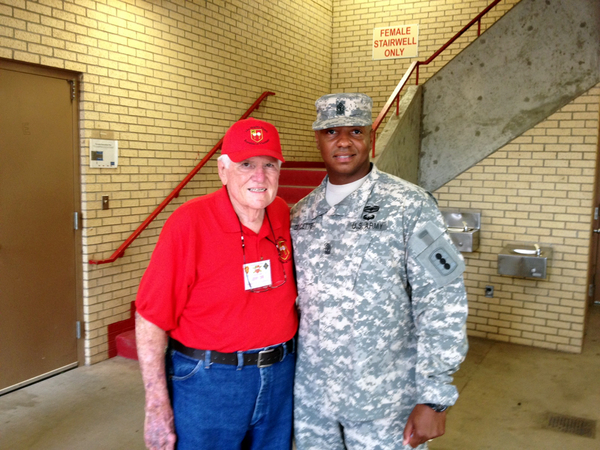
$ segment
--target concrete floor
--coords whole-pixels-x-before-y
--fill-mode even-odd
[[[449,411],[445,435],[431,442],[429,450],[454,450],[459,449],[488,450],[555,450],[600,450],[600,428],[596,425],[595,439],[554,430],[548,427],[550,413],[600,422],[600,305],[595,305],[591,308],[582,355],[569,354],[473,338],[469,340],[470,348],[467,358],[454,378],[460,394],[457,404]]]
[[[584,349],[580,356],[472,338],[467,359],[455,379],[461,394],[459,401],[449,412],[446,435],[431,442],[430,450],[484,449],[505,450],[600,449],[600,428],[593,439],[547,428],[548,415],[553,413],[596,421],[600,421],[600,306],[593,306]],[[89,367],[81,367],[0,397],[0,449],[63,450],[77,449],[96,450],[130,450],[143,449],[143,390],[137,362],[118,357]]]

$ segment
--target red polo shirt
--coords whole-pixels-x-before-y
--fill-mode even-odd
[[[295,335],[298,324],[295,303],[297,295],[291,253],[289,207],[279,196],[266,208],[271,226],[266,216],[258,234],[243,226],[246,263],[270,259],[273,286],[284,279],[284,270],[287,281],[280,287],[259,294],[244,290],[243,254],[241,243],[240,223],[224,186],[216,192],[187,202],[176,210],[167,221],[162,231],[148,267],[142,279],[136,299],[136,308],[140,315],[167,332],[171,337],[190,347],[225,352],[241,351],[269,346],[287,341]],[[280,262],[279,253],[274,243],[279,238],[283,238],[289,251],[286,262]]]

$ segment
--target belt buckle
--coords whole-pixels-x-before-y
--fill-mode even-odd
[[[263,364],[261,360],[263,356],[266,357],[272,353],[277,350],[274,348],[271,349],[258,352],[257,368],[265,368],[270,366],[274,364],[272,363],[267,363]]]

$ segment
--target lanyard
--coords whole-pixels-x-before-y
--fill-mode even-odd
[[[245,242],[242,224],[238,216],[238,221],[240,226],[241,242],[242,249],[243,253],[243,261],[245,265],[246,263],[245,252]],[[265,214],[274,239],[276,239],[274,233],[274,231],[267,211],[265,208]],[[266,237],[267,240],[275,245],[278,250],[276,242],[272,241],[269,237]]]

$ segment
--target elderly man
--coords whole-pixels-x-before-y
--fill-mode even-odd
[[[295,336],[298,322],[295,306],[296,295],[289,234],[289,209],[285,202],[276,196],[280,166],[283,159],[278,132],[272,124],[251,118],[236,122],[226,133],[218,163],[219,176],[224,186],[215,193],[189,201],[177,209],[166,222],[140,286],[136,301],[137,309],[136,332],[139,358],[146,394],[145,442],[149,449],[172,449],[177,441],[177,449],[259,450],[288,450],[291,446],[292,395],[295,360]]]
[[[444,433],[446,408],[454,403],[458,396],[451,377],[466,354],[467,345],[465,329],[467,305],[462,276],[465,264],[451,241],[433,197],[419,187],[378,170],[369,161],[372,100],[364,94],[331,94],[316,100],[317,118],[313,125],[316,141],[328,173],[322,184],[293,208],[291,225],[298,285],[300,317],[299,346],[295,386],[295,437],[298,450],[393,450],[418,446]]]

